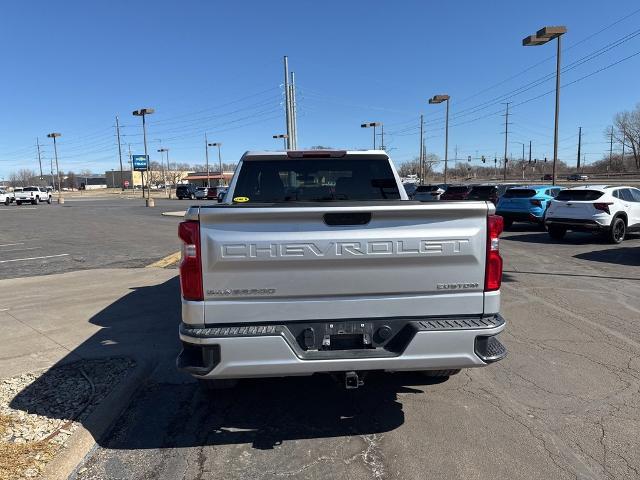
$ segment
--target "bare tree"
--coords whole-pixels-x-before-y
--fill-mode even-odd
[[[625,146],[626,151],[630,151],[633,157],[635,168],[640,171],[640,103],[638,103],[633,110],[621,112],[617,113],[614,118],[614,124],[613,135],[615,140]]]
[[[20,169],[17,173],[17,178],[19,186],[25,187],[30,185],[33,181],[34,177],[37,175],[35,171],[31,169]]]

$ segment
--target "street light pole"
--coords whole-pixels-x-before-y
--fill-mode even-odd
[[[62,191],[60,173],[57,153],[57,149],[56,138],[62,135],[54,132],[47,135],[48,138],[52,138],[54,147],[54,153],[58,183],[58,197],[57,202],[60,204],[64,204],[64,200]]]
[[[155,203],[151,200],[150,193],[150,165],[148,151],[147,147],[146,128],[146,115],[152,114],[156,111],[152,108],[141,108],[143,109],[136,110],[131,113],[135,116],[141,116],[142,118],[143,135],[144,151],[147,164],[147,198],[146,207],[153,207]],[[144,182],[143,184],[143,197],[144,195]]]
[[[220,142],[214,142],[209,144],[209,146],[214,146],[218,148],[219,169],[220,171],[220,179],[219,185],[221,184],[220,183],[224,183],[224,178],[222,169],[221,148],[222,143]]]
[[[288,136],[287,134],[278,134],[271,137],[274,139],[283,139],[283,142],[284,150],[288,149],[286,144]]]
[[[444,174],[444,183],[447,184],[448,168],[448,137],[449,115],[449,104],[450,96],[446,94],[439,95],[435,95],[427,102],[430,104],[438,104],[446,101],[446,109],[445,132],[445,151]]]
[[[373,128],[373,150],[377,149],[376,148],[376,127],[381,126],[383,129],[383,124],[380,122],[367,122],[369,123],[365,123],[361,124],[361,128]]]
[[[555,112],[554,127],[554,152],[552,176],[552,184],[556,185],[556,172],[558,156],[558,133],[559,113],[560,91],[561,55],[561,36],[567,32],[566,26],[546,26],[536,32],[536,34],[527,37],[522,40],[522,46],[537,46],[542,45],[554,39],[557,39],[556,68]]]
[[[165,195],[169,196],[171,195],[167,195],[167,181],[166,172],[169,168],[169,149],[163,147],[157,150],[161,155],[161,162],[165,161],[164,160],[163,157],[163,153],[166,152],[167,162],[167,170],[165,170],[164,165],[162,162],[163,176]]]
[[[211,187],[210,186],[210,182],[209,175],[210,177],[209,167],[209,163],[208,148],[210,145],[208,142],[207,138],[207,134],[205,132],[205,158],[206,164],[207,184],[207,188]]]

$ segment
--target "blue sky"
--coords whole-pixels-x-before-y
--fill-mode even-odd
[[[204,163],[203,135],[206,130],[211,141],[222,141],[224,161],[232,162],[249,149],[276,149],[281,144],[270,137],[285,130],[282,102],[282,55],[288,55],[297,79],[299,146],[371,147],[371,131],[359,128],[362,121],[380,121],[385,123],[385,142],[397,164],[417,156],[419,114],[425,114],[427,152],[444,155],[444,105],[427,105],[426,100],[435,93],[451,94],[450,159],[458,148],[458,157],[501,154],[503,147],[502,101],[513,101],[510,152],[521,156],[521,142],[533,141],[533,157],[552,156],[553,94],[534,98],[553,89],[553,78],[517,95],[518,89],[554,71],[554,44],[531,48],[521,47],[521,39],[545,25],[567,24],[562,65],[568,65],[620,39],[622,43],[564,73],[563,85],[603,68],[607,69],[562,89],[559,158],[574,162],[578,127],[582,125],[587,163],[597,160],[609,148],[603,133],[615,112],[633,107],[639,100],[640,53],[609,68],[605,67],[640,52],[640,6],[636,0],[608,2],[590,1],[485,2],[475,1],[227,1],[114,1],[6,2],[0,20],[3,74],[0,79],[0,179],[18,168],[37,168],[35,141],[40,136],[46,166],[53,150],[45,134],[58,130],[60,169],[104,171],[118,166],[113,117],[120,115],[125,151],[129,142],[134,153],[142,153],[140,120],[130,115],[135,108],[150,106],[157,110],[148,123],[153,155],[160,145],[170,149],[171,161]]]

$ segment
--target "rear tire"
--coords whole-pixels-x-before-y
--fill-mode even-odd
[[[32,202],[33,205],[38,205],[39,203],[39,197],[36,197]]]
[[[620,244],[624,240],[626,233],[626,224],[623,218],[619,217],[615,217],[612,222],[609,230],[607,234],[607,238],[611,243],[616,244]]]
[[[50,195],[47,200],[47,204],[52,204],[52,198]]]
[[[239,381],[238,379],[198,379],[198,383],[200,388],[206,391],[213,391],[233,389],[238,385]]]
[[[4,202],[5,205],[8,206],[9,206],[11,202],[10,198],[7,197]]]
[[[548,232],[550,237],[555,240],[562,240],[566,234],[567,230],[566,228],[552,225],[548,227]]]
[[[421,372],[426,376],[429,377],[448,377],[460,373],[461,369],[450,369],[448,370],[430,370]]]

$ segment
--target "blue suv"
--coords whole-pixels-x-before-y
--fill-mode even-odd
[[[504,227],[508,228],[516,221],[534,223],[544,225],[544,216],[551,200],[555,198],[562,189],[561,187],[546,185],[535,185],[533,186],[527,186],[510,188],[500,197],[496,209],[496,214],[502,216],[504,220]]]

